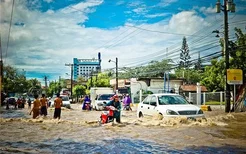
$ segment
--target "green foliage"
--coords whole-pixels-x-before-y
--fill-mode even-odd
[[[183,39],[182,46],[180,50],[181,51],[180,56],[180,64],[179,64],[181,68],[189,68],[190,64],[190,63],[189,59],[191,58],[189,54],[189,49],[185,36]]]
[[[110,76],[109,78],[108,73],[99,73],[98,76],[94,76],[92,77],[92,83],[90,78],[89,80],[88,78],[87,84],[86,82],[87,87],[110,87]]]
[[[170,70],[171,66],[169,63],[172,61],[164,59],[161,61],[154,61],[150,62],[147,66],[142,66],[134,68],[124,68],[124,73],[119,73],[119,78],[128,78],[137,77],[135,78],[144,77],[163,77],[164,72]]]
[[[231,68],[240,69],[242,69],[246,74],[246,34],[243,34],[242,30],[237,28],[235,28],[236,33],[235,33],[237,40],[234,42],[229,42],[230,48],[231,49],[230,54],[231,59],[230,60],[230,64]]]
[[[175,72],[176,78],[182,79],[181,78],[185,79],[186,82],[190,84],[196,84],[196,83],[201,81],[203,73],[202,71],[194,69],[186,69],[180,68],[182,69],[176,69]],[[183,76],[184,74],[184,78]]]
[[[212,66],[205,67],[205,71],[202,80],[202,84],[206,86],[210,91],[219,91],[224,90],[225,84],[225,62],[223,57],[221,60],[212,60],[211,62]],[[240,30],[241,29],[235,28],[235,33],[237,40],[234,42],[230,41],[229,43],[230,59],[230,68],[241,69],[243,70],[244,74],[244,84],[246,81],[246,76],[245,78],[246,70],[246,61],[245,63],[246,58],[246,54],[245,50],[246,44],[246,34],[242,34],[244,33]],[[223,51],[223,42],[221,42],[222,48]]]
[[[77,97],[81,96],[86,94],[86,90],[85,86],[80,85],[76,85],[73,89],[73,94]]]
[[[205,71],[202,78],[202,82],[201,83],[207,87],[209,91],[223,91],[225,86],[225,68],[224,59],[219,60],[215,59],[211,61],[212,66],[207,66],[205,69]]]
[[[51,81],[48,88],[46,94],[47,92],[47,96],[51,97],[55,94],[59,92],[59,83],[54,81]]]
[[[25,75],[23,71],[19,71],[19,70],[11,66],[3,66],[3,91],[7,93],[23,93],[30,92],[30,90],[35,89],[39,91],[40,91],[41,87],[41,83],[36,79],[33,79],[27,80]]]

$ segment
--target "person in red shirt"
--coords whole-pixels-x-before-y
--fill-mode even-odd
[[[58,118],[59,120],[61,115],[62,100],[60,97],[60,95],[58,92],[57,97],[56,99],[55,97],[54,104],[55,108],[54,115],[54,119]]]

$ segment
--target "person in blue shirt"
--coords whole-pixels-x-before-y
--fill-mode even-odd
[[[111,101],[110,101],[105,105],[108,106],[112,106],[116,108],[116,110],[114,112],[114,118],[115,118],[117,123],[121,123],[120,115],[121,113],[121,103],[120,103],[118,95],[114,95]]]

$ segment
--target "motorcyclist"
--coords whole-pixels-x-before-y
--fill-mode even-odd
[[[131,110],[132,112],[131,106],[130,108],[131,100],[131,99],[129,95],[127,94],[123,101],[125,111],[126,110]]]
[[[89,97],[87,96],[85,96],[85,98],[83,102],[82,110],[87,110],[86,106],[87,107],[88,104],[89,106],[89,110],[91,110],[91,104],[90,106],[91,102],[91,101]]]
[[[117,123],[120,123],[121,121],[120,117],[121,111],[120,112],[121,108],[121,103],[120,103],[118,95],[114,95],[111,101],[110,101],[105,105],[108,106],[112,106],[116,108],[116,110],[114,110],[114,118],[115,118]]]

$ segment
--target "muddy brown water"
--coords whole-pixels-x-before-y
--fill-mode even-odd
[[[122,111],[122,124],[111,123],[100,126],[97,122],[102,111],[81,111],[81,105],[73,104],[71,109],[63,109],[60,121],[52,119],[54,110],[50,108],[47,110],[49,115],[45,118],[41,117],[37,119],[31,119],[28,109],[14,109],[6,110],[2,107],[0,110],[0,153],[246,153],[246,113],[237,113],[227,114],[222,111],[217,109],[211,112],[205,112],[206,119],[199,119],[196,121],[188,120],[184,118],[168,119],[158,120],[158,117],[145,117],[141,119],[136,118],[136,111]]]

